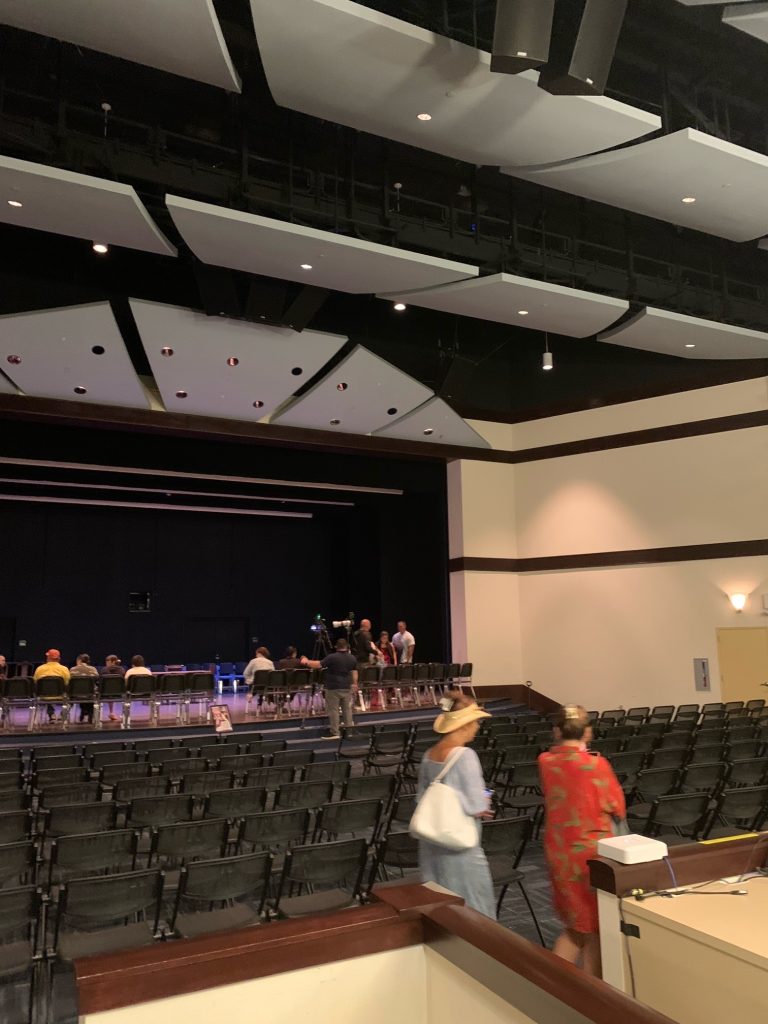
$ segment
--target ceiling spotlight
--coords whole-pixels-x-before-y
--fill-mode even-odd
[[[226,359],[226,364],[231,367],[236,367],[239,363],[239,359],[236,357],[230,357]]]
[[[175,396],[180,399],[186,399],[188,396],[188,392],[184,390],[179,390],[175,392]]]
[[[254,408],[259,409],[263,407],[265,403],[261,400],[256,400],[252,403]]]
[[[696,202],[696,197],[689,196],[681,198],[681,202],[685,204],[692,204]]]
[[[421,121],[430,121],[433,117],[428,113],[418,113],[417,118]]]
[[[696,347],[695,343],[686,343],[685,346],[685,348],[692,349]]]
[[[302,270],[312,270],[314,266],[307,263],[304,263],[300,265]]]
[[[12,207],[16,208],[20,208],[24,205],[21,201],[15,200],[7,200],[7,204]]]
[[[174,355],[174,349],[169,347],[165,347],[161,349],[161,355],[164,357],[170,357]]]
[[[518,315],[522,316],[526,316],[530,314],[528,310],[518,310]]]
[[[98,254],[102,255],[108,253],[108,245],[104,243],[98,242],[94,242],[92,246],[93,251]]]
[[[347,390],[349,386],[347,382],[342,382],[338,384],[337,383],[336,390],[342,392]]]
[[[76,386],[73,390],[75,394],[80,395],[84,395],[87,393],[87,389],[82,386]]]
[[[434,428],[429,427],[424,429],[423,434],[426,436],[431,436],[434,432]]]
[[[394,304],[394,310],[400,312],[405,311],[407,307],[405,303],[399,302]]]
[[[331,419],[328,423],[332,426],[336,426],[340,425],[341,420],[337,419]]]
[[[21,364],[22,360],[21,356],[16,354],[12,354],[7,356],[7,362],[12,365],[17,365]]]

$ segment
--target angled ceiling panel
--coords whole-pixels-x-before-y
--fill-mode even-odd
[[[693,129],[686,129],[610,153],[600,154],[548,167],[504,167],[505,172],[538,184],[672,223],[735,241],[746,241],[768,234],[768,156],[720,140]]]
[[[495,275],[418,292],[386,297],[408,304],[501,323],[576,337],[591,336],[618,320],[629,308],[628,301],[502,273]]]
[[[0,373],[0,394],[11,394],[15,395],[18,394],[18,389],[4,376]]]
[[[370,433],[417,407],[431,397],[433,392],[398,369],[362,347],[357,347],[326,377],[271,420],[282,425],[364,434]]]
[[[731,5],[725,8],[722,19],[723,23],[752,36],[764,42],[768,42],[768,3],[752,3]]]
[[[157,227],[132,187],[125,184],[0,155],[0,220],[9,224],[166,255],[175,256],[176,250]]]
[[[662,124],[657,116],[604,97],[552,96],[537,87],[538,76],[534,71],[515,76],[490,73],[490,54],[346,0],[250,0],[261,55],[272,94],[279,105],[478,165],[524,165],[557,161],[619,145],[659,129]],[[431,114],[431,121],[418,120],[420,113]]]
[[[489,448],[489,442],[468,425],[457,413],[440,398],[434,397],[416,409],[396,421],[376,431],[376,436],[383,436],[434,443]]]
[[[166,199],[168,208],[178,229],[196,256],[205,263],[351,293],[369,293],[431,286],[476,276],[479,271],[473,266],[365,241],[213,205],[169,195]]]
[[[257,420],[269,415],[332,358],[346,341],[346,337],[307,330],[300,333],[289,329],[206,316],[192,310],[131,298],[131,308],[154,376],[167,409],[187,413],[245,420]],[[184,392],[187,397],[178,397],[177,392]]]
[[[91,304],[0,316],[0,350],[5,373],[26,395],[83,402],[147,408],[150,403],[133,367],[109,303],[101,302]],[[76,388],[85,388],[85,394],[75,393]]]
[[[55,38],[232,91],[240,92],[240,81],[230,58],[213,5],[213,0],[0,0],[0,23]]]
[[[689,316],[665,310],[648,307],[640,311],[636,316],[617,327],[599,335],[598,340],[621,346],[692,359],[747,359],[768,358],[768,334],[744,328]]]

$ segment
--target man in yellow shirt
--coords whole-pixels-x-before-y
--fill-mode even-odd
[[[57,676],[63,679],[65,687],[68,685],[70,678],[70,670],[59,662],[61,655],[58,649],[52,648],[45,652],[46,662],[38,667],[35,671],[34,678],[36,682],[41,678]],[[55,721],[56,717],[55,705],[50,702],[47,706],[48,717],[50,721]],[[56,701],[54,697],[41,699],[52,701]]]

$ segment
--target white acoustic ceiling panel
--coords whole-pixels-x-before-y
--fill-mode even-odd
[[[252,324],[205,315],[191,310],[142,300],[130,299],[131,308],[160,393],[167,410],[245,420],[257,420],[270,414],[331,359],[346,341],[346,337],[307,330],[300,333],[287,328]]]
[[[0,23],[52,37],[233,91],[240,92],[240,81],[230,58],[213,5],[213,0],[0,0]]]
[[[0,394],[11,394],[15,395],[18,394],[18,389],[7,379],[4,376],[0,375]]]
[[[529,181],[682,226],[736,241],[745,241],[768,234],[768,157],[707,135],[694,129],[685,129],[675,133],[612,152],[566,162],[557,166],[524,168],[506,167],[506,172]]]
[[[179,231],[196,256],[205,263],[351,293],[367,293],[425,287],[477,276],[479,270],[473,266],[365,241],[213,205],[169,195],[166,199],[168,208]]]
[[[10,224],[174,257],[176,250],[157,227],[132,187],[121,183],[0,155],[0,221]]]
[[[768,334],[744,328],[689,316],[665,310],[647,307],[621,325],[599,335],[598,340],[621,346],[692,359],[749,359],[768,358]]]
[[[457,413],[440,398],[434,397],[415,410],[396,421],[376,431],[376,436],[383,436],[442,444],[489,448],[489,442],[468,425]]]
[[[659,117],[605,97],[552,96],[537,87],[538,73],[528,72],[515,76],[490,73],[490,54],[346,0],[250,0],[262,60],[273,97],[282,106],[474,164],[521,165],[558,161],[622,144],[661,128]],[[419,120],[418,114],[430,114],[431,120]]]
[[[4,371],[24,393],[31,396],[134,407],[149,407],[149,401],[133,367],[108,302],[0,316],[0,351]]]
[[[764,42],[768,42],[768,3],[753,3],[751,4],[737,4],[726,7],[722,19],[723,23],[752,36]]]
[[[391,297],[408,304],[506,324],[575,337],[591,336],[618,320],[630,308],[627,301],[509,274],[503,273],[478,279]]]
[[[364,434],[370,433],[417,407],[431,397],[433,392],[398,369],[361,347],[357,347],[337,367],[305,394],[272,419],[273,424]]]

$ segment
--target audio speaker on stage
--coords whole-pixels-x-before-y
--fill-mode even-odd
[[[496,14],[490,71],[511,74],[515,74],[547,64],[553,20],[555,0],[497,0]]]
[[[605,89],[627,6],[627,0],[557,0],[553,21],[549,61],[540,73],[539,86],[552,94],[569,95],[602,95]]]

